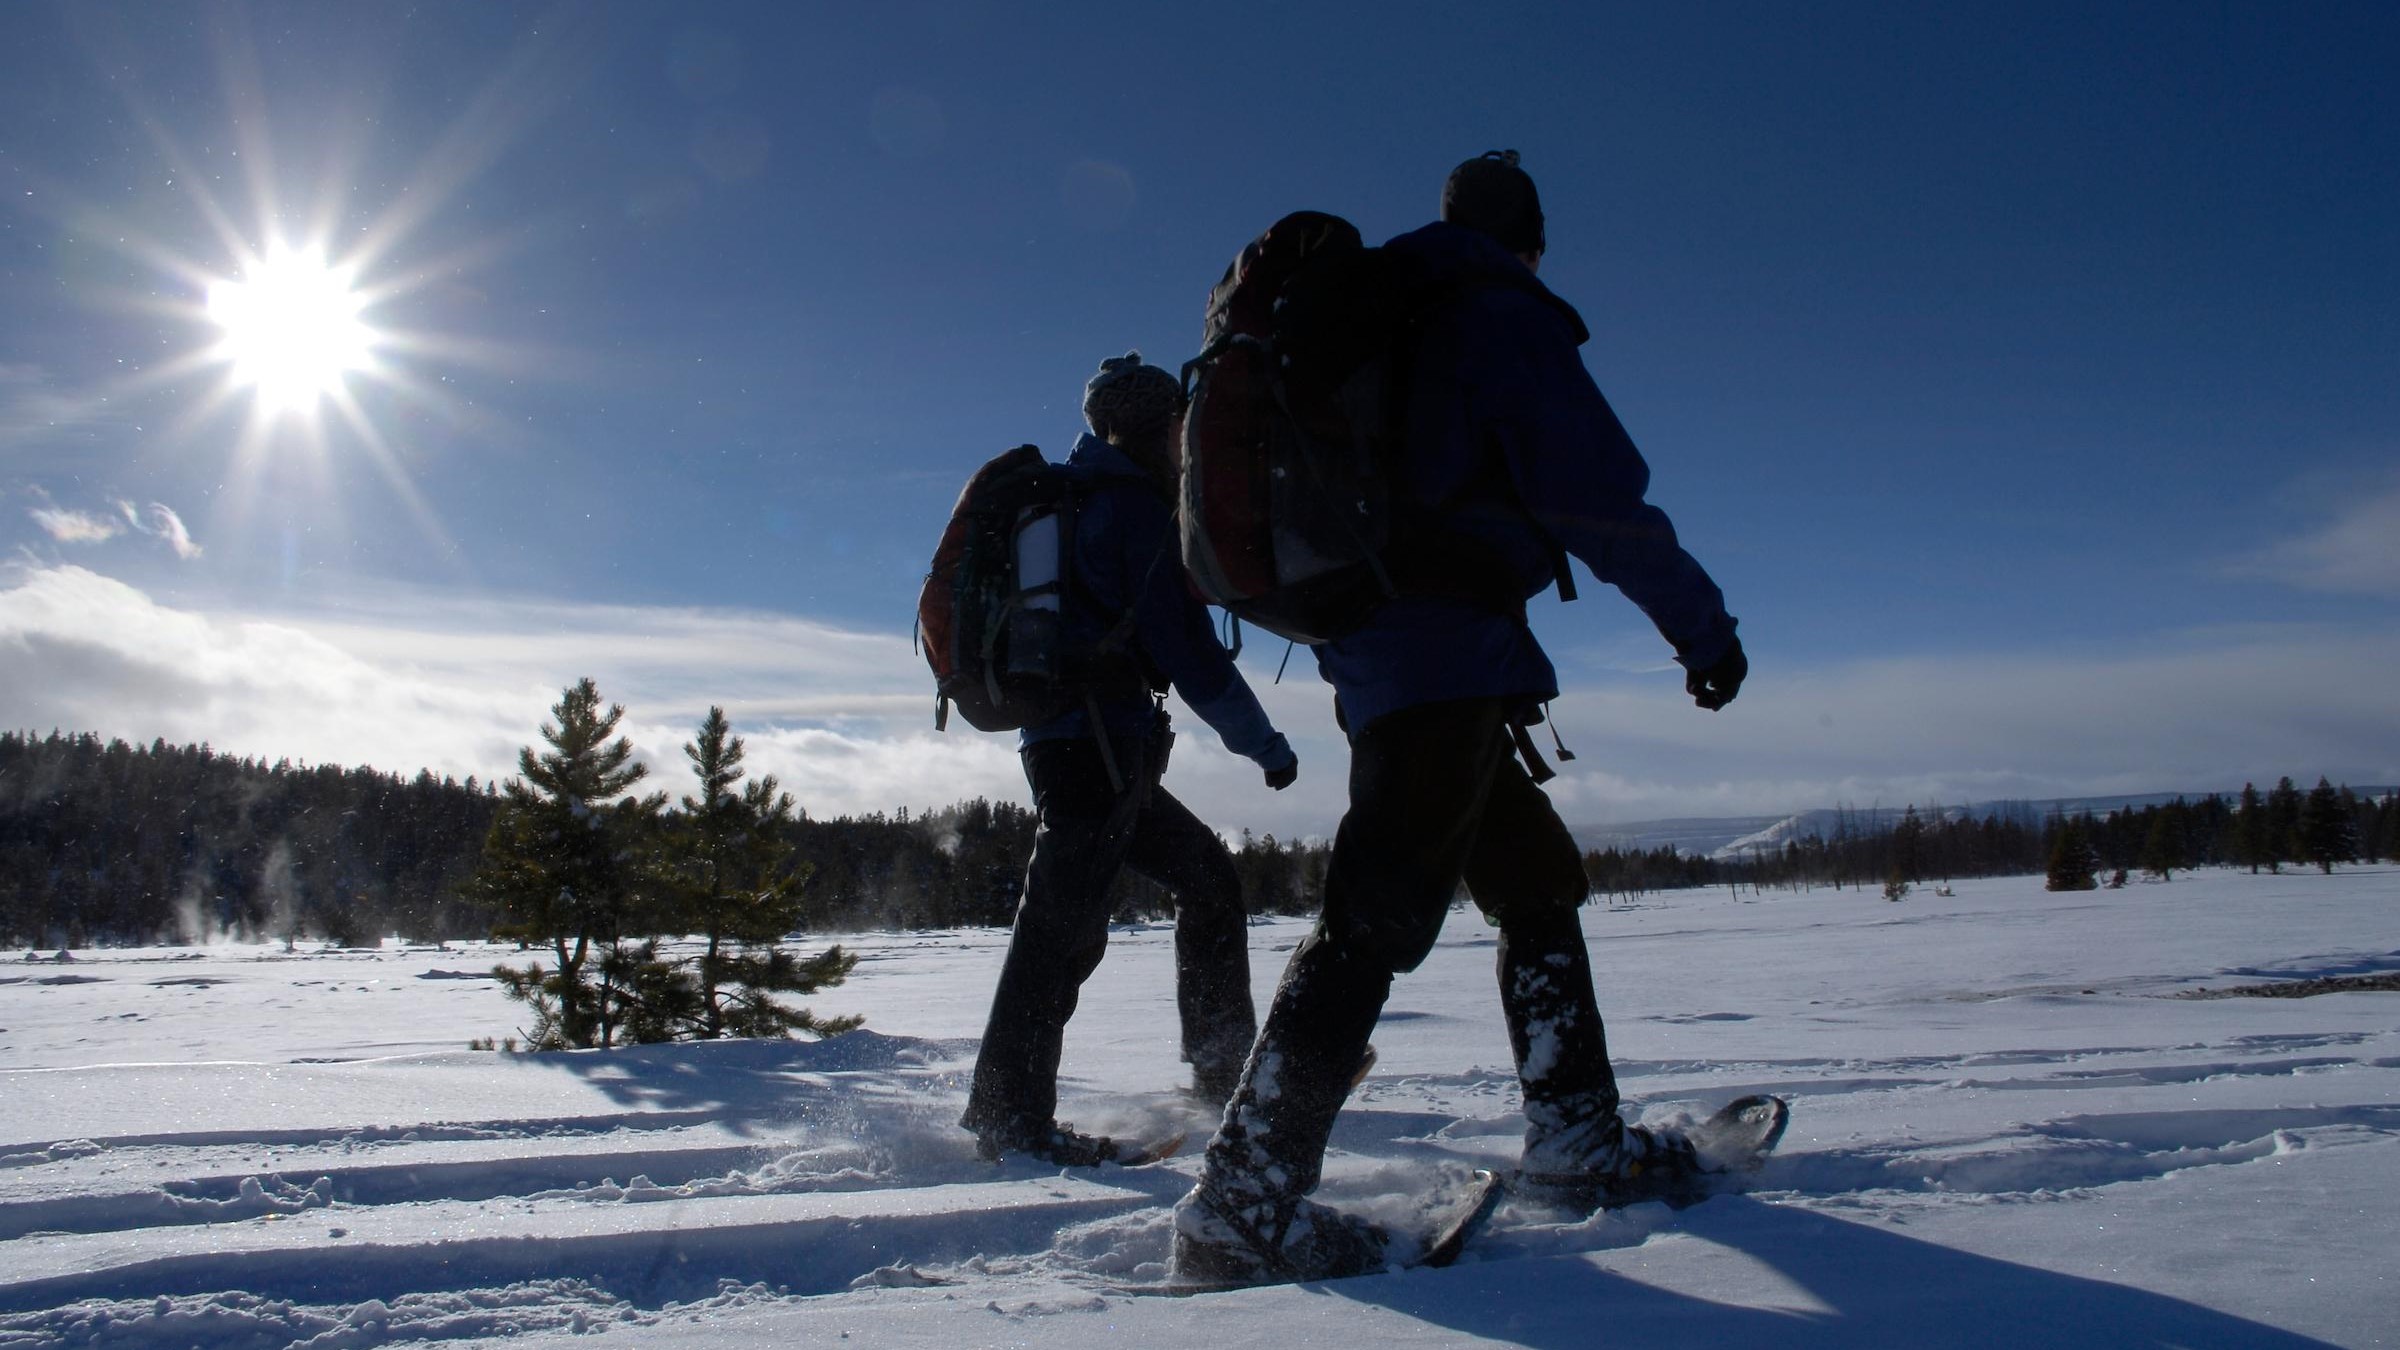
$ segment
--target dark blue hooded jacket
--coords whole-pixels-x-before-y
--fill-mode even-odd
[[[1206,606],[1191,592],[1182,569],[1172,508],[1164,493],[1122,450],[1088,434],[1080,438],[1065,463],[1088,484],[1076,520],[1071,586],[1064,601],[1063,622],[1069,643],[1096,643],[1132,605],[1136,614],[1131,643],[1233,751],[1272,771],[1293,762],[1295,752],[1275,729],[1213,630]],[[1149,736],[1162,729],[1163,713],[1149,697],[1101,697],[1101,716],[1114,736]],[[1090,735],[1088,716],[1080,709],[1054,721],[1021,731],[1021,743]]]
[[[1429,266],[1438,284],[1464,288],[1431,317],[1409,367],[1401,478],[1420,508],[1446,529],[1469,535],[1496,553],[1523,597],[1532,598],[1555,579],[1553,544],[1564,548],[1644,610],[1688,669],[1705,669],[1726,653],[1736,632],[1717,585],[1679,544],[1668,516],[1645,501],[1649,469],[1576,353],[1589,334],[1579,317],[1492,236],[1461,226],[1435,222],[1385,245]],[[1527,718],[1557,693],[1556,673],[1523,618],[1461,599],[1404,596],[1381,607],[1362,630],[1316,649],[1322,676],[1334,685],[1345,723],[1354,735],[1390,712],[1424,703],[1472,697],[1517,697]]]

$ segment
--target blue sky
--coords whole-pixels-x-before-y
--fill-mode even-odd
[[[1520,148],[1543,190],[1552,246],[1542,274],[1592,325],[1585,359],[1654,465],[1654,491],[1741,615],[1755,681],[1724,715],[1692,712],[1640,614],[1601,587],[1533,612],[1569,688],[1556,713],[1580,759],[1556,791],[1572,820],[2129,789],[2211,789],[2284,773],[2400,782],[2400,175],[2400,12],[2383,5],[1550,6],[902,5],[9,6],[0,16],[0,724],[200,740],[257,754],[489,773],[505,767],[561,684],[594,673],[661,768],[713,701],[819,812],[1023,793],[1005,740],[929,730],[930,692],[906,630],[931,540],[967,469],[1010,443],[1069,444],[1081,382],[1100,356],[1135,347],[1170,365],[1196,348],[1202,296],[1240,243],[1288,209],[1335,209],[1378,238],[1424,222],[1450,164],[1494,145]],[[205,289],[278,239],[352,262],[380,343],[339,404],[267,418],[213,361]],[[1305,655],[1267,698],[1304,753],[1302,787],[1272,798],[1202,733],[1180,746],[1176,783],[1220,826],[1320,831],[1339,810],[1341,747]],[[1245,663],[1264,685],[1281,650],[1259,642]]]

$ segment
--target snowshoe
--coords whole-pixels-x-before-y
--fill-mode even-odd
[[[1290,1202],[1289,1208],[1263,1201],[1237,1207],[1202,1187],[1196,1188],[1177,1205],[1170,1268],[1172,1286],[1187,1291],[1239,1288],[1265,1284],[1331,1280],[1378,1272],[1387,1268],[1391,1234],[1369,1221],[1305,1199]]]
[[[1279,1225],[1259,1222],[1264,1203],[1234,1210],[1198,1187],[1177,1206],[1169,1292],[1188,1293],[1235,1289],[1271,1283],[1323,1281],[1376,1273],[1390,1268],[1445,1267],[1455,1262],[1468,1244],[1483,1229],[1507,1192],[1502,1177],[1479,1169],[1468,1185],[1438,1202],[1420,1233],[1398,1236],[1380,1224],[1301,1198]]]
[[[1742,1177],[1757,1170],[1780,1140],[1788,1122],[1788,1104],[1773,1096],[1755,1095],[1736,1100],[1705,1120],[1683,1130],[1624,1127],[1621,1142],[1588,1166],[1572,1170],[1519,1169],[1507,1182],[1512,1190],[1532,1201],[1591,1212],[1657,1200],[1681,1209],[1738,1185]]]
[[[1125,1166],[1143,1166],[1171,1156],[1186,1142],[1184,1133],[1146,1144],[1081,1133],[1062,1123],[1029,1128],[985,1131],[977,1133],[977,1155],[986,1162],[998,1162],[1006,1154],[1024,1155],[1062,1167],[1089,1167],[1112,1163]]]

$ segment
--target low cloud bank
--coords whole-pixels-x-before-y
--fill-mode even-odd
[[[690,784],[681,748],[710,704],[724,705],[749,743],[752,771],[778,775],[813,815],[947,804],[963,796],[1022,794],[1013,747],[999,738],[932,734],[921,663],[904,640],[841,630],[783,616],[731,612],[387,595],[336,617],[172,608],[119,581],[76,566],[19,569],[0,599],[0,723],[33,732],[90,730],[135,741],[204,742],[228,753],[485,778],[509,777],[565,684],[587,673],[628,713],[623,726],[658,787],[680,795]]]
[[[2400,634],[2292,625],[2141,638],[2138,655],[1993,653],[1871,659],[1809,670],[1777,671],[1768,655],[1737,702],[1714,716],[1696,713],[1673,680],[1586,687],[1555,705],[1570,745],[1595,767],[1553,784],[1553,796],[1570,820],[1778,813],[1812,806],[1925,803],[2238,788],[2244,781],[2319,772],[2354,783],[2400,783],[2400,702],[2391,697],[2389,673],[2400,661]]]
[[[724,705],[749,744],[753,772],[776,774],[813,816],[935,807],[969,797],[1026,798],[1011,737],[932,731],[929,677],[904,636],[850,631],[787,615],[685,608],[582,605],[416,592],[362,595],[337,615],[171,606],[115,579],[74,566],[23,566],[0,576],[0,726],[208,744],[234,754],[505,778],[565,684],[586,673],[629,712],[624,726],[661,789],[689,790],[681,747],[711,703]],[[1780,669],[1763,653],[1756,682],[1724,713],[1699,713],[1665,674],[1580,686],[1552,706],[1575,760],[1550,787],[1564,817],[1576,824],[1674,816],[1775,814],[1814,807],[2217,788],[2286,773],[2400,783],[2400,709],[2386,691],[2400,659],[2400,634],[2290,627],[2145,637],[2141,656],[1988,654],[1871,659],[1805,670]],[[1331,724],[1329,693],[1299,655],[1283,685],[1270,683],[1274,651],[1252,680],[1302,755],[1301,783],[1277,795],[1180,706],[1170,788],[1218,827],[1291,835],[1327,833],[1341,810],[1348,757]]]

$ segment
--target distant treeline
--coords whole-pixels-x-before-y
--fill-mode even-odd
[[[499,807],[495,783],[226,756],[203,746],[135,745],[84,735],[0,733],[0,944],[47,947],[207,940],[215,936],[359,943],[391,934],[416,942],[485,938],[504,916],[470,886]],[[1597,898],[1699,886],[1881,888],[1896,875],[1911,882],[2044,872],[2063,827],[2082,830],[2102,868],[2171,873],[2186,867],[2332,865],[2312,852],[2303,826],[2312,798],[2331,797],[2348,827],[2335,862],[2400,858],[2400,803],[2328,785],[2309,793],[2288,780],[2242,799],[2210,797],[2074,819],[1929,808],[1881,829],[1848,825],[1728,859],[1617,847],[1585,854]],[[808,875],[799,892],[800,925],[816,932],[1006,924],[1017,902],[1035,823],[1027,806],[977,799],[938,810],[790,821],[780,827]],[[1253,913],[1311,913],[1329,853],[1324,844],[1244,834],[1235,853]],[[1120,919],[1162,917],[1172,911],[1164,892],[1127,873],[1115,899]]]
[[[0,733],[0,940],[12,945],[92,945],[205,940],[225,933],[260,939],[310,936],[347,944],[394,932],[420,938],[482,934],[493,921],[490,909],[460,898],[492,823],[496,803],[489,786],[420,774],[411,780],[374,770],[264,762],[156,741],[145,747],[84,735]]]
[[[87,735],[0,733],[0,945],[46,948],[238,939],[364,943],[392,934],[414,943],[488,938],[506,916],[471,885],[499,808],[498,783],[233,757],[202,746],[139,745]],[[799,893],[801,925],[818,932],[1007,924],[1018,901],[1035,825],[1028,806],[977,799],[936,811],[812,819],[803,812],[779,826],[806,876]],[[1271,838],[1238,855],[1256,896],[1280,895],[1282,911],[1303,905],[1294,878],[1309,872],[1305,849],[1278,847]],[[1115,898],[1122,918],[1152,917],[1172,911],[1165,893],[1127,873]]]
[[[2264,794],[2251,785],[2236,797],[2216,795],[2096,814],[2038,816],[2020,805],[1978,813],[1956,808],[1907,809],[1895,823],[1837,811],[1835,829],[1721,858],[1681,854],[1670,847],[1649,851],[1609,849],[1585,854],[1596,893],[1606,896],[1721,884],[1765,889],[1821,886],[1875,888],[1968,878],[2045,873],[2065,842],[2081,841],[2100,871],[2166,877],[2195,866],[2241,866],[2253,871],[2400,858],[2400,797],[2368,798],[2320,779],[2317,788],[2303,793],[2288,776]]]

